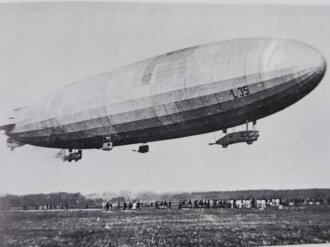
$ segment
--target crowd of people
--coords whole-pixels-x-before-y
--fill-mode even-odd
[[[106,211],[118,209],[127,210],[140,210],[141,205],[140,201],[130,201],[127,203],[126,201],[122,203],[118,202],[114,203],[110,202],[104,202],[103,201],[102,206]]]
[[[293,199],[271,198],[252,198],[248,199],[239,199],[217,200],[218,199],[210,200],[190,200],[192,199],[186,200],[179,200],[179,208],[234,208],[243,209],[258,208],[263,209],[267,207],[276,207],[293,206],[316,205],[321,205],[330,204],[330,200],[316,199],[299,199],[297,198]]]
[[[240,199],[218,200],[217,199],[211,200],[180,200],[179,203],[179,208],[237,208],[241,209],[243,208],[247,209],[252,208],[266,208],[266,206],[279,206],[282,200],[278,199],[257,199],[251,198],[253,199]]]
[[[330,199],[325,200],[321,199],[293,199],[271,198],[252,198],[250,199],[231,199],[223,200],[217,199],[209,200],[203,199],[197,200],[193,200],[189,199],[187,200],[180,199],[173,202],[170,200],[165,200],[150,202],[131,201],[127,202],[119,202],[113,203],[109,202],[105,202],[101,205],[106,211],[113,210],[140,210],[142,206],[143,208],[166,209],[171,209],[172,207],[181,209],[188,208],[224,208],[247,209],[255,208],[260,209],[264,209],[268,207],[274,207],[279,208],[293,206],[320,205],[330,204]]]
[[[146,202],[140,203],[140,201],[133,201],[125,202],[127,201],[121,202],[103,202],[102,205],[103,209],[107,210],[105,211],[118,210],[139,210],[142,208],[140,207],[145,207],[159,209],[172,208],[172,203],[173,202],[164,200],[165,201]]]

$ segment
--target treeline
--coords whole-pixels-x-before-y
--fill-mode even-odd
[[[168,199],[169,197],[173,200],[178,200],[184,198],[202,199],[211,200],[215,198],[220,198],[226,200],[235,198],[236,199],[263,198],[285,198],[289,200],[298,198],[303,200],[312,199],[330,199],[330,189],[296,189],[294,190],[249,190],[227,191],[218,191],[202,192],[180,193],[169,195],[164,194],[162,199]]]
[[[74,193],[58,192],[60,193],[40,194],[18,195],[6,195],[0,198],[0,209],[8,209],[19,208],[32,209],[30,208],[37,209],[54,209],[77,208],[87,208],[91,207],[94,208],[98,208],[102,206],[103,199],[99,198],[91,199],[86,198],[86,197],[79,193]]]
[[[216,198],[220,198],[224,200],[233,199],[265,198],[285,198],[289,200],[299,198],[304,200],[311,199],[326,199],[330,198],[330,189],[295,189],[293,190],[248,190],[226,191],[214,191],[200,192],[164,193],[158,193],[151,191],[147,191],[134,193],[129,191],[123,191],[118,193],[110,192],[106,192],[102,194],[93,194],[92,198],[102,198],[105,200],[110,200],[117,197],[123,197],[127,200],[132,200],[136,199],[142,201],[156,201],[167,200],[178,201],[181,199],[189,199],[198,200],[203,199],[208,200],[212,200]]]
[[[124,196],[126,200],[135,199],[142,201],[170,200],[174,201],[178,201],[181,199],[186,199],[201,200],[199,199],[212,200],[218,198],[225,200],[234,199],[242,200],[240,199],[259,198],[264,198],[268,199],[275,198],[285,198],[289,200],[298,198],[303,200],[312,199],[330,199],[330,189],[295,189],[293,190],[248,190],[226,191],[218,191],[196,192],[169,193],[157,193],[150,191],[134,193],[127,191],[121,196]],[[108,199],[112,198],[107,198],[100,195],[101,198]]]
[[[312,200],[317,201],[321,200],[329,204],[330,200],[330,189],[299,189],[295,190],[252,190],[230,191],[189,192],[181,193],[157,193],[150,191],[135,193],[128,191],[124,191],[120,193],[106,192],[102,194],[93,194],[85,196],[80,193],[68,193],[64,192],[45,194],[13,195],[5,195],[0,198],[0,209],[26,208],[27,209],[54,209],[77,208],[101,208],[103,202],[118,203],[122,203],[126,201],[139,201],[143,202],[162,201],[167,201],[178,202],[181,200],[232,200],[230,199],[241,200],[254,198],[259,199],[266,199],[280,198],[289,202],[297,200],[304,201]]]

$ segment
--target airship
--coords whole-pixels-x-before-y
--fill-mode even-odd
[[[148,143],[156,141],[178,138],[224,130],[240,125],[250,123],[278,112],[298,101],[314,89],[322,79],[326,70],[326,62],[321,53],[310,45],[292,40],[268,38],[251,38],[222,41],[190,47],[160,55],[122,67],[76,82],[56,91],[28,106],[15,109],[11,118],[0,127],[8,137],[7,144],[11,149],[27,144],[43,147],[65,149],[69,153],[65,160],[79,160],[82,156],[82,150],[87,149],[111,150],[116,146],[140,144],[138,152],[144,153],[149,151]]]

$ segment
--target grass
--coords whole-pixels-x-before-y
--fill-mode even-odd
[[[281,210],[273,209],[260,210],[244,209],[178,209],[164,210],[144,209],[140,211],[123,211],[107,212],[99,210],[41,211],[0,211],[0,243],[4,246],[156,246],[247,246],[312,243],[321,243],[330,242],[330,206],[315,206],[302,208],[294,207]]]

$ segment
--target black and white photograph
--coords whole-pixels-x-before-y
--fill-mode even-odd
[[[330,78],[327,71],[330,58],[330,1],[267,0],[247,1],[149,1],[73,1],[0,1],[0,246],[49,246],[321,246],[330,246]]]

